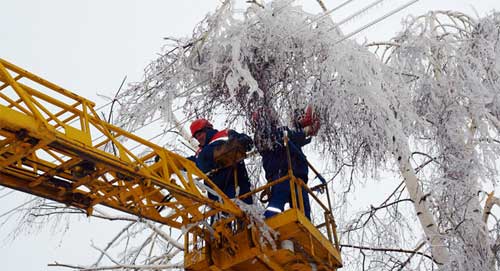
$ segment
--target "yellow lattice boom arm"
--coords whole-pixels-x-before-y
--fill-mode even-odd
[[[94,103],[12,64],[0,58],[0,184],[11,188],[87,210],[89,214],[97,203],[178,228],[203,220],[217,212],[223,211],[238,216],[242,215],[241,210],[230,200],[190,161],[178,155],[108,123],[99,117],[94,108]],[[217,202],[208,199],[200,190],[199,182],[208,183],[220,196],[222,200]],[[124,145],[133,143],[136,152]],[[159,212],[167,207],[170,212]]]
[[[323,204],[302,181],[294,177],[291,169],[287,175],[240,197],[250,196],[279,182],[289,181],[292,202],[290,209],[265,221],[265,227],[255,217],[251,219],[202,172],[190,160],[112,125],[101,119],[94,108],[94,103],[12,64],[0,58],[0,185],[5,186],[86,210],[91,215],[94,206],[100,204],[173,227],[187,229],[185,236],[185,269],[191,271],[218,270],[224,271],[245,270],[274,270],[334,271],[342,265],[335,223],[328,197],[328,207]],[[301,195],[304,188],[318,204],[323,213],[324,222],[314,225],[304,214],[304,204]],[[202,191],[206,184],[219,195],[219,201],[210,200]],[[225,213],[216,223],[193,226],[218,213]],[[265,228],[279,233],[268,242],[261,242]],[[289,244],[284,247],[274,247],[278,244]],[[290,248],[290,241],[296,249]]]

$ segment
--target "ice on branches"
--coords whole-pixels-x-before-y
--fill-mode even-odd
[[[195,29],[191,39],[175,40],[175,45],[146,68],[144,81],[132,85],[120,98],[123,105],[120,114],[120,122],[131,128],[141,125],[158,113],[162,114],[169,120],[175,110],[182,109],[185,118],[202,117],[211,118],[212,112],[226,112],[228,120],[247,124],[252,112],[263,106],[275,108],[284,124],[289,123],[295,110],[304,108],[306,104],[313,104],[320,113],[323,124],[318,143],[326,143],[328,153],[334,156],[351,157],[360,165],[383,162],[388,145],[394,144],[391,138],[403,130],[393,121],[404,113],[397,114],[401,103],[394,98],[392,91],[395,87],[390,70],[374,55],[365,48],[352,41],[337,42],[341,37],[330,18],[307,13],[290,1],[273,1],[262,7],[254,5],[242,13],[234,10],[231,1],[226,1],[216,12],[206,17]]]
[[[273,108],[283,124],[290,122],[296,109],[303,109],[307,103],[314,105],[320,115],[322,127],[315,141],[324,148],[325,157],[349,165],[363,173],[390,165],[405,182],[387,206],[400,206],[403,201],[413,206],[426,242],[418,242],[418,249],[425,248],[433,260],[424,264],[430,268],[436,265],[444,269],[471,270],[490,270],[493,255],[500,259],[499,249],[491,244],[500,243],[498,234],[490,233],[482,221],[479,193],[485,180],[497,183],[498,140],[500,125],[499,81],[500,67],[500,16],[496,13],[477,21],[462,13],[437,11],[408,19],[402,32],[386,44],[386,52],[380,57],[349,39],[341,42],[342,36],[329,17],[309,14],[291,1],[272,1],[262,5],[252,5],[243,12],[235,10],[231,1],[225,1],[220,8],[200,22],[190,38],[170,40],[175,43],[145,69],[145,80],[131,85],[121,96],[120,122],[130,129],[141,125],[161,113],[169,123],[175,115],[187,120],[197,117],[211,118],[212,114],[224,112],[229,124],[249,125],[250,114],[262,107]],[[404,234],[389,230],[408,221],[397,217],[404,213],[397,212],[392,221],[378,228],[368,221],[362,227],[348,230],[361,232],[362,238],[348,241],[368,242],[365,233],[387,245],[400,245]],[[404,268],[410,262],[398,256],[398,267]],[[410,231],[411,226],[397,227],[402,231]],[[383,254],[378,262],[386,264]],[[371,220],[373,211],[379,207],[368,211]]]
[[[398,71],[402,81],[407,83],[405,88],[400,89],[399,97],[408,96],[408,108],[414,115],[407,127],[414,140],[413,148],[426,155],[424,159],[415,159],[423,164],[429,162],[422,174],[421,179],[429,194],[428,200],[431,204],[439,229],[450,256],[449,260],[442,265],[443,270],[492,270],[492,252],[489,248],[492,241],[481,218],[480,193],[483,181],[491,181],[496,184],[499,144],[493,143],[499,136],[498,115],[498,90],[500,86],[498,79],[500,58],[499,35],[500,23],[498,14],[493,14],[477,22],[465,14],[454,12],[434,11],[419,17],[409,19],[404,31],[392,40],[392,51],[385,60],[388,65]]]

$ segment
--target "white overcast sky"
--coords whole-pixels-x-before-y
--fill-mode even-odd
[[[220,0],[152,0],[144,1],[134,0],[0,0],[0,57],[94,101],[99,105],[105,102],[95,94],[112,95],[118,88],[124,76],[128,76],[128,82],[141,80],[143,68],[154,59],[164,43],[163,37],[170,36],[180,37],[189,36],[195,24],[203,18],[206,13],[214,11]],[[112,233],[122,227],[117,223],[102,223],[82,217],[63,233],[51,231],[50,226],[40,232],[21,235],[11,243],[5,240],[12,229],[14,222],[0,228],[0,270],[7,271],[69,270],[56,268],[48,268],[46,264],[55,262],[89,264],[95,256],[90,246],[92,240],[98,245],[104,246]],[[493,9],[500,11],[500,0],[421,0],[409,8],[355,36],[360,42],[366,38],[370,41],[390,39],[400,28],[400,20],[408,14],[419,15],[431,10],[457,10],[473,16],[483,16]],[[347,33],[409,1],[407,0],[388,0],[343,26],[342,30]],[[4,219],[1,215],[29,198],[19,191],[2,197],[8,189],[0,190],[0,223]],[[358,0],[332,14],[333,19],[338,21],[374,1]],[[302,4],[306,10],[317,13],[321,11],[315,0],[296,1]],[[338,0],[323,0],[327,7],[331,9],[343,2]],[[58,227],[56,231],[64,230]]]

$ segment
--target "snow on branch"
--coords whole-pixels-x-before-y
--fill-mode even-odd
[[[378,165],[385,160],[390,145],[395,144],[392,138],[402,136],[403,130],[394,120],[401,118],[405,112],[399,108],[405,104],[394,97],[393,90],[399,86],[392,73],[379,59],[365,48],[349,40],[336,43],[342,37],[339,31],[333,31],[334,22],[329,18],[307,13],[289,1],[272,1],[261,6],[253,5],[242,13],[234,9],[231,1],[225,1],[221,7],[198,24],[190,38],[172,40],[175,44],[146,68],[144,81],[132,85],[121,96],[120,123],[125,124],[130,128],[140,126],[158,114],[164,115],[166,122],[172,122],[175,110],[181,109],[186,118],[202,117],[209,118],[216,112],[224,112],[230,124],[237,123],[248,126],[251,113],[263,107],[271,107],[277,112],[282,124],[291,123],[295,112],[310,104],[315,106],[323,124],[317,142],[325,145],[325,152],[338,160],[349,155],[359,165]]]
[[[402,32],[390,41],[371,44],[381,49],[382,58],[351,40],[344,40],[331,18],[307,13],[290,1],[277,0],[261,4],[252,4],[244,12],[234,9],[232,1],[226,1],[213,13],[208,15],[196,26],[190,38],[168,39],[172,43],[163,54],[146,68],[144,81],[132,84],[121,96],[120,123],[129,129],[141,126],[159,115],[167,122],[180,126],[196,117],[212,118],[216,114],[224,114],[227,124],[245,126],[245,130],[251,131],[250,118],[253,112],[264,107],[276,112],[282,125],[293,122],[295,112],[311,103],[320,115],[322,127],[315,141],[331,163],[348,161],[351,166],[364,173],[383,168],[393,161],[404,183],[434,258],[444,268],[455,265],[465,270],[488,269],[491,262],[490,239],[481,218],[478,192],[483,181],[495,182],[498,177],[497,163],[500,151],[498,144],[500,129],[500,43],[499,38],[500,16],[497,12],[478,20],[458,12],[436,11],[408,19]],[[375,221],[372,235],[390,236],[395,245],[398,237],[387,233],[394,226],[379,222],[374,214],[369,221]],[[411,153],[425,153],[427,157],[433,157],[432,163],[412,157]],[[426,165],[415,170],[411,161]],[[398,221],[400,212],[395,212],[394,221]]]

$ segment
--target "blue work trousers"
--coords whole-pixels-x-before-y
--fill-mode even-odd
[[[265,215],[266,219],[279,213],[276,211],[272,211],[273,208],[277,208],[282,212],[286,203],[290,203],[290,207],[292,207],[292,200],[291,196],[290,183],[288,179],[275,185],[271,187],[271,194]],[[302,188],[302,197],[304,205],[304,213],[306,217],[310,220],[310,206],[309,197],[307,192],[304,187],[300,187]],[[297,209],[300,205],[298,195],[298,184],[295,184]],[[301,179],[306,183],[307,183],[307,178]],[[280,178],[278,177],[272,181]]]

